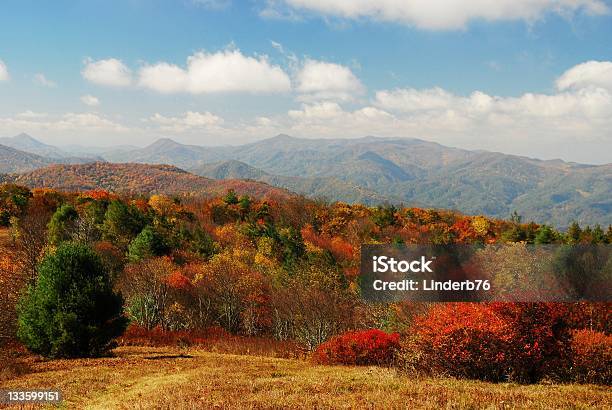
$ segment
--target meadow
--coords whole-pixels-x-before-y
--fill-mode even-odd
[[[317,365],[307,360],[211,352],[194,348],[129,346],[116,349],[110,358],[45,360],[27,357],[31,373],[0,383],[0,388],[57,388],[63,392],[65,408],[107,409],[112,408],[163,409],[228,408],[411,408],[437,409],[443,408],[536,409],[565,408],[607,408],[612,402],[612,392],[606,386],[564,384],[545,384],[525,385],[439,378],[415,377],[391,368],[368,366],[335,366]]]

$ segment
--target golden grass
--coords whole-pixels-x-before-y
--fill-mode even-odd
[[[9,229],[5,228],[0,228],[0,247],[4,247],[8,245],[10,242],[10,233]]]
[[[57,388],[63,392],[66,408],[108,409],[113,408],[162,409],[235,408],[423,408],[429,409],[450,408],[527,408],[531,409],[568,408],[609,408],[612,403],[612,394],[607,387],[588,385],[534,385],[496,384],[440,378],[413,378],[390,369],[371,367],[320,366],[301,360],[213,353],[195,349],[140,347],[120,347],[115,352],[115,357],[96,359],[58,360],[52,361],[32,360],[32,373],[0,383],[1,388]]]

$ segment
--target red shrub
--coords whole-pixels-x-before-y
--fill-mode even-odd
[[[453,303],[436,305],[427,313],[415,319],[416,343],[410,348],[415,349],[414,354],[420,359],[417,365],[420,369],[429,372],[447,374],[457,377],[463,377],[490,380],[502,380],[507,372],[507,354],[511,341],[511,334],[512,330],[508,324],[488,306],[484,305],[464,303]]]
[[[574,380],[579,382],[603,384],[609,385],[612,384],[612,336],[599,332],[588,330],[579,330],[573,332],[572,345],[572,369],[571,373]]]
[[[536,382],[545,377],[562,378],[566,377],[570,366],[571,346],[571,333],[566,321],[567,311],[567,304],[559,303],[495,303],[490,305],[498,315],[502,316],[512,329],[510,371],[510,375],[512,379],[523,382]]]
[[[400,346],[399,341],[399,334],[396,333],[390,334],[377,329],[372,330],[348,332],[334,337],[319,346],[314,353],[314,360],[323,364],[369,365],[387,365],[393,363]]]
[[[569,333],[561,318],[563,313],[559,306],[551,304],[524,304],[496,303],[490,304],[451,303],[437,305],[425,314],[415,320],[416,339],[414,343],[414,355],[418,358],[417,367],[428,372],[441,373],[457,377],[463,377],[494,381],[510,379],[522,382],[535,382],[546,376],[557,376],[559,371],[569,368]]]
[[[587,329],[608,334],[612,334],[612,303],[608,302],[581,302],[577,303],[573,303],[568,306],[568,312],[567,319],[571,328],[576,329]]]

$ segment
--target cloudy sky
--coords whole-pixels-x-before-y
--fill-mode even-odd
[[[171,137],[181,142],[205,145],[235,144],[253,141],[283,133],[306,138],[347,138],[367,135],[422,138],[453,146],[591,163],[612,162],[612,3],[608,0],[130,0],[46,1],[4,0],[0,17],[0,137],[26,132],[47,143],[104,146],[119,144],[145,145],[160,137]]]

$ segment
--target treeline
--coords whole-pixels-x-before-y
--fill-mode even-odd
[[[311,349],[346,331],[377,329],[404,334],[420,334],[433,340],[437,337],[413,326],[437,311],[425,304],[367,305],[358,297],[359,246],[368,243],[493,243],[500,242],[551,243],[612,243],[612,228],[573,226],[565,233],[548,226],[522,222],[516,214],[508,221],[439,210],[388,206],[370,207],[339,203],[329,204],[297,197],[278,202],[261,200],[231,191],[219,198],[207,199],[194,196],[122,196],[104,191],[72,193],[7,185],[0,187],[0,224],[8,228],[11,252],[3,255],[4,277],[11,275],[13,287],[30,286],[15,311],[12,323],[4,322],[34,351],[50,356],[78,356],[97,355],[112,347],[112,340],[123,331],[128,322],[146,330],[160,328],[165,331],[204,330],[217,326],[235,334],[260,335],[296,341]],[[572,328],[610,334],[609,305],[575,304],[558,320],[543,320],[541,326],[568,329],[558,335],[565,339]],[[497,311],[491,309],[474,315],[480,319]],[[531,333],[527,318],[523,330]],[[429,352],[431,358],[444,352]],[[484,377],[465,371],[469,377]],[[556,345],[555,335],[547,344]],[[495,331],[506,329],[501,323]]]

